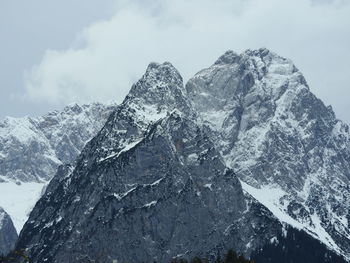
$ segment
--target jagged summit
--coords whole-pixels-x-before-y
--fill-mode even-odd
[[[180,74],[176,68],[170,62],[166,61],[162,63],[152,62],[148,65],[148,66],[145,73],[145,76],[148,76],[154,74],[159,74],[165,76],[165,75],[169,76],[171,75],[176,76],[182,83],[182,78]]]
[[[239,54],[231,50],[228,50],[221,56],[219,58],[214,64],[214,65],[218,65],[233,64],[238,62],[240,58]]]
[[[142,78],[145,82],[148,87],[152,87],[155,88],[164,85],[172,85],[172,84],[181,86],[182,84],[183,86],[183,81],[182,77],[178,71],[170,62],[159,63],[151,62],[147,68],[145,73]]]
[[[337,120],[331,108],[325,106],[310,90],[302,74],[291,61],[266,50],[246,50],[234,64],[214,65],[197,73],[186,85],[189,97],[204,122],[209,125],[216,134],[215,138],[228,167],[232,168],[243,183],[244,188],[271,209],[276,211],[276,216],[280,211],[288,216],[283,219],[297,228],[304,229],[336,251],[344,251],[350,255],[349,204],[350,193],[348,189],[350,168],[349,169],[350,155],[349,132],[347,125]],[[275,197],[267,197],[274,192]]]
[[[250,48],[239,54],[231,50],[226,51],[209,69],[223,68],[233,68],[237,67],[239,71],[243,72],[250,71],[256,79],[260,80],[266,75],[272,74],[289,75],[299,71],[290,59],[282,57],[266,48],[262,48],[254,50]],[[195,75],[201,76],[201,73],[206,72],[208,69],[204,69]],[[303,79],[304,84],[307,86],[306,81]]]
[[[266,48],[262,48],[258,49],[248,49],[244,51],[240,54],[232,50],[228,50],[215,61],[214,65],[228,65],[238,63],[243,59],[248,57],[252,58],[254,57],[258,57],[263,58],[269,56],[269,57],[278,58],[284,60],[289,60],[287,59],[282,57]],[[290,60],[288,62],[292,63]]]
[[[148,66],[146,71],[142,78],[133,85],[129,93],[126,97],[124,101],[125,103],[132,98],[144,99],[146,103],[156,103],[154,96],[161,97],[167,100],[169,97],[178,96],[178,93],[184,92],[183,84],[183,80],[180,74],[176,68],[169,62],[165,62],[161,64],[153,62]]]
[[[261,49],[257,50],[248,50],[239,55],[231,51],[227,51],[217,62],[210,67],[199,72],[186,83],[186,89],[190,99],[193,103],[195,107],[202,115],[205,113],[212,126],[222,126],[225,115],[231,109],[235,109],[234,115],[246,108],[257,113],[257,118],[266,118],[274,114],[275,102],[286,93],[292,94],[298,92],[302,89],[308,89],[308,86],[303,76],[290,60],[281,57],[266,49]],[[268,111],[264,112],[260,109],[260,104],[271,104],[261,108]],[[219,112],[224,113],[219,116],[215,117]],[[232,122],[237,118],[233,116]]]
[[[91,141],[92,146],[95,150],[95,155],[91,157],[96,161],[121,151],[142,138],[150,125],[167,116],[172,111],[177,110],[187,116],[192,116],[194,113],[192,106],[186,95],[186,91],[184,87],[182,77],[172,64],[168,62],[164,62],[163,64],[151,63],[144,74],[132,87],[129,93],[124,100],[111,115],[105,126],[99,133],[101,140],[96,139]],[[83,152],[83,158],[91,154]]]
[[[255,49],[249,49],[245,50],[242,54],[245,54],[251,56],[257,56],[264,57],[268,55],[270,55],[283,58],[274,52],[265,47],[261,47],[263,48]]]

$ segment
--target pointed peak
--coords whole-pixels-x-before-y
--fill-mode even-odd
[[[233,64],[237,62],[240,58],[239,54],[231,50],[227,50],[221,57],[220,55],[219,59],[213,64],[218,65],[229,64]]]
[[[259,49],[260,54],[262,54],[264,56],[272,52],[267,48],[263,47]]]
[[[155,62],[151,62],[148,66],[144,75],[144,77],[156,77],[156,79],[166,78],[170,78],[177,81],[182,83],[182,77],[177,69],[169,62],[165,62],[161,64]]]
[[[126,102],[133,98],[144,99],[150,103],[148,104],[163,104],[167,102],[167,100],[175,100],[181,93],[183,96],[184,89],[183,84],[183,80],[180,74],[176,68],[169,62],[165,62],[161,64],[153,62],[148,65],[145,73],[140,80],[135,83],[132,87],[128,95],[123,102]]]
[[[82,106],[75,102],[69,104],[65,107],[64,107],[63,111],[66,112],[72,112],[78,114],[82,112]]]
[[[248,49],[243,52],[243,55],[254,56],[264,57],[268,55],[269,54],[275,54],[268,49],[264,47],[257,49]]]
[[[173,64],[167,61],[166,61],[162,63],[152,62],[150,62],[148,66],[146,71],[154,69],[167,68],[165,67],[169,68],[172,68],[176,70],[176,68],[172,65]]]
[[[255,49],[248,49],[239,54],[231,50],[226,51],[223,55],[219,57],[217,61],[213,64],[216,65],[231,65],[237,63],[239,63],[243,58],[243,60],[252,58],[253,57],[258,57],[262,59],[264,59],[264,57],[276,58],[284,60],[286,60],[286,59],[279,56],[275,53],[269,50],[268,48],[262,47],[263,48]]]

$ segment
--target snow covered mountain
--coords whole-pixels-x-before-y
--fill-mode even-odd
[[[114,106],[96,103],[81,106],[74,104],[66,107],[61,111],[53,111],[44,116],[36,118],[15,118],[7,117],[0,125],[0,178],[5,181],[36,182],[46,182],[51,179],[56,172],[58,166],[64,163],[71,163],[78,155],[88,140],[89,140],[100,130]]]
[[[129,94],[110,116],[101,130],[85,147],[75,163],[62,166],[33,210],[20,235],[17,249],[25,249],[34,262],[107,262],[113,259],[132,262],[153,261],[165,262],[173,257],[201,255],[212,256],[231,247],[247,256],[256,254],[271,243],[304,244],[312,244],[320,251],[325,251],[315,262],[337,262],[335,252],[350,259],[349,217],[349,134],[347,125],[336,119],[333,111],[311,93],[304,78],[292,62],[264,49],[237,54],[229,50],[212,66],[199,72],[184,87],[180,73],[169,63],[151,63],[143,76],[131,89]],[[307,235],[295,234],[298,229]]]
[[[11,217],[18,232],[20,231],[35,203],[39,198],[43,187],[55,174],[59,165],[66,163],[72,163],[78,155],[88,140],[90,140],[101,128],[105,122],[108,116],[115,108],[115,104],[107,105],[96,103],[80,106],[75,104],[66,107],[61,111],[53,111],[41,117],[35,118],[23,117],[25,118],[13,118],[7,117],[4,121],[0,123],[0,204]]]
[[[273,212],[280,220],[305,231],[336,251],[350,256],[350,201],[350,143],[349,126],[336,118],[331,106],[327,107],[312,94],[303,76],[290,60],[281,57],[265,49],[253,51],[249,50],[240,55],[228,50],[213,66],[199,72],[187,83],[187,89],[198,113],[217,135],[213,137],[219,147],[228,167],[233,169],[242,182],[243,188]]]
[[[5,255],[11,251],[14,247],[18,236],[11,219],[9,215],[0,207],[0,255]]]

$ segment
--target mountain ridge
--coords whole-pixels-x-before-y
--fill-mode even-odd
[[[171,244],[173,238],[165,227],[161,232],[168,237],[162,241],[151,233],[158,233],[157,227],[151,224],[149,210],[157,210],[153,217],[161,225],[165,222],[164,211],[173,215],[156,200],[145,200],[139,195],[127,202],[132,193],[145,190],[142,185],[156,186],[161,182],[158,174],[164,172],[172,177],[187,178],[181,185],[179,193],[174,192],[176,185],[169,181],[170,188],[156,188],[149,193],[150,197],[160,195],[167,189],[176,202],[182,208],[204,213],[205,204],[210,198],[213,214],[201,223],[214,230],[213,224],[226,225],[226,231],[215,229],[224,235],[226,242],[221,243],[219,237],[212,233],[209,244],[200,243],[203,251],[210,251],[230,245],[239,251],[248,255],[289,226],[305,231],[311,237],[319,240],[331,250],[350,258],[349,223],[349,208],[347,204],[349,190],[344,182],[348,181],[350,153],[348,126],[337,120],[333,112],[312,94],[303,76],[290,60],[281,57],[266,49],[244,51],[241,55],[228,51],[210,67],[199,72],[184,87],[179,72],[168,62],[161,64],[151,63],[143,76],[131,89],[124,102],[115,109],[101,130],[85,147],[74,166],[58,173],[34,209],[20,236],[18,248],[27,248],[31,244],[37,244],[28,250],[35,259],[66,260],[93,260],[95,249],[89,252],[86,234],[93,229],[97,230],[95,239],[102,244],[115,244],[114,251],[104,247],[106,254],[132,259],[126,250],[134,247],[137,260],[169,259],[178,252],[173,246],[169,251],[169,258],[159,258],[163,242]],[[212,165],[216,162],[221,163],[220,179],[228,170],[231,179],[238,181],[220,185],[220,191],[209,182],[203,182],[195,171],[206,164],[200,159],[211,152],[211,144],[217,155],[204,160]],[[241,198],[247,204],[256,204],[260,213],[250,207],[246,210],[237,207],[237,213],[246,224],[221,219],[218,212],[226,209],[219,204],[231,198],[229,188],[235,184],[234,198]],[[138,221],[134,216],[136,230],[130,236],[117,225],[125,224],[117,218],[123,214],[119,202],[138,214],[146,222]],[[112,237],[107,237],[98,229],[74,215],[73,210],[83,208],[91,220],[108,231],[115,231],[131,241],[124,247]],[[207,142],[205,152],[196,152],[201,144],[190,140],[188,135],[196,126],[207,135],[201,139]],[[158,127],[163,138],[158,147],[151,139],[149,147],[142,148],[144,141]],[[175,124],[167,126],[166,121],[179,119],[180,123],[189,123],[186,129],[177,130]],[[184,253],[185,244],[193,249],[192,253],[202,253],[198,249],[178,238],[178,245]],[[82,249],[62,245],[68,240],[73,247],[73,238],[81,241]],[[200,168],[203,178],[209,178],[217,172]],[[41,237],[51,244],[41,252],[40,243]],[[177,131],[185,140],[170,140]],[[56,244],[51,242],[50,236],[55,231],[60,232],[62,236],[55,234]],[[185,227],[180,223],[173,223],[174,232]],[[184,199],[177,199],[182,191],[190,195]],[[193,152],[189,155],[182,155],[187,146]],[[64,218],[73,224],[62,228]],[[142,238],[149,241],[139,243],[134,240]],[[236,240],[237,235],[251,240]],[[84,198],[75,194],[74,189],[81,193]],[[92,190],[89,194],[84,192],[84,188]],[[260,222],[258,228],[254,229],[255,222]],[[185,167],[186,174],[177,167]],[[110,211],[103,215],[103,207]],[[178,157],[166,158],[174,153]],[[210,197],[214,193],[222,198]],[[103,217],[110,217],[106,224]],[[166,151],[165,157],[159,154]],[[197,216],[193,221],[200,222]],[[112,185],[115,192],[110,193]],[[94,184],[101,185],[96,189]],[[124,225],[126,229],[132,226]]]
[[[30,117],[16,118],[6,117],[0,125],[0,144],[1,148],[0,157],[0,174],[3,180],[17,180],[21,182],[45,182],[50,180],[59,165],[72,162],[80,152],[87,141],[101,128],[109,114],[116,104],[106,105],[99,103],[86,104],[81,106],[75,103],[66,107],[61,111],[53,111],[43,116],[37,117]],[[22,160],[28,160],[25,164],[18,161],[20,155]],[[36,153],[40,155],[33,160]],[[73,130],[76,134],[71,134]],[[26,154],[31,154],[27,158]]]

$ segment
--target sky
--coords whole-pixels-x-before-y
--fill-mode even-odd
[[[228,49],[238,52],[265,47],[282,56],[292,59],[297,67],[302,71],[312,91],[328,105],[332,105],[338,117],[350,124],[349,104],[350,94],[350,0],[159,0],[64,0],[58,1],[36,0],[27,1],[17,0],[0,0],[0,120],[6,116],[36,116],[74,102],[83,103],[94,101],[122,101],[132,85],[144,72],[149,63],[169,61],[178,69],[186,81],[201,69],[209,66]]]

